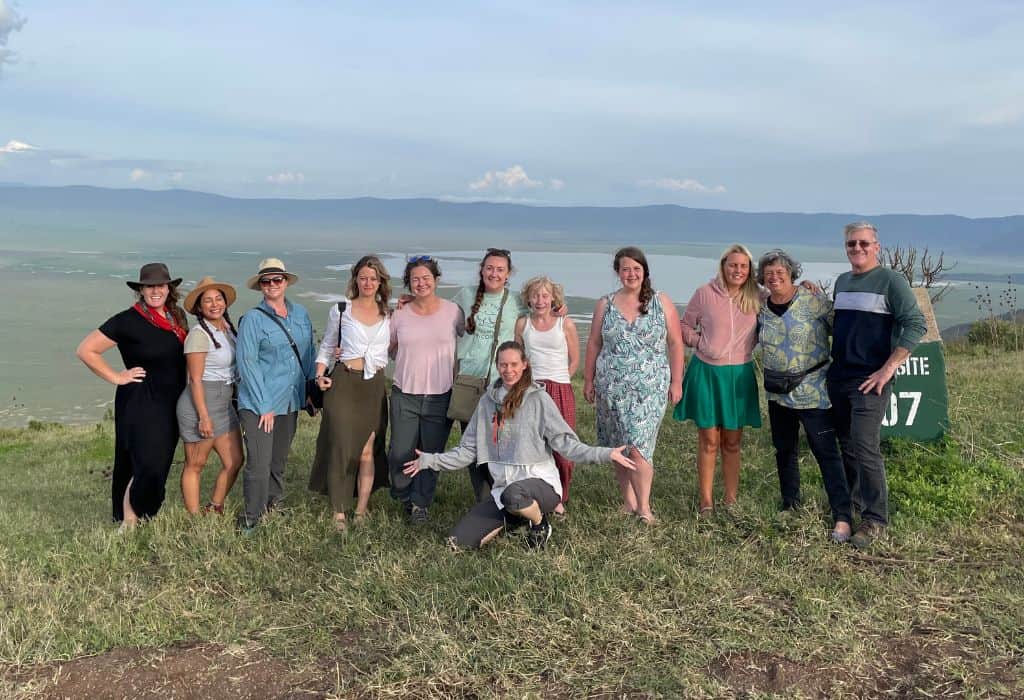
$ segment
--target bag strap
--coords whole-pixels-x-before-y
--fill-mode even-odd
[[[342,336],[341,332],[342,326],[342,316],[347,307],[347,301],[342,301],[337,302],[337,306],[339,314],[338,330],[337,347],[340,348],[342,344]]]
[[[499,307],[494,329],[492,344],[490,350],[488,364],[488,369],[487,376],[485,380],[485,386],[489,386],[491,374],[494,366],[494,356],[498,343],[500,329],[502,318],[502,312],[508,296],[508,289],[504,288],[503,295]]]
[[[300,369],[305,376],[305,368],[304,368],[300,352],[293,338],[279,318],[262,307],[256,306],[254,310],[259,311],[275,322],[285,335],[297,359]]]

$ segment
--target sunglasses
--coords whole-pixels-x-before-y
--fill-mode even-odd
[[[274,277],[264,277],[259,280],[259,284],[262,286],[279,285],[283,284],[286,280],[286,278],[282,276],[278,276]]]
[[[846,247],[851,250],[857,248],[858,246],[863,249],[867,249],[874,245],[875,241],[871,241],[854,239],[855,240],[846,240]]]
[[[412,264],[423,262],[429,262],[433,260],[432,256],[428,255],[419,255],[407,258],[407,263]]]
[[[505,249],[497,248],[489,248],[485,251],[488,256],[493,255],[501,256],[505,257],[510,258],[511,255],[509,250]]]

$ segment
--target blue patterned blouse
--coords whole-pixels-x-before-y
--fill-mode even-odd
[[[759,312],[759,339],[765,368],[783,372],[802,371],[830,358],[830,339],[832,320],[832,302],[823,294],[816,295],[800,286],[789,307],[780,318],[764,302]],[[810,374],[791,393],[783,395],[767,393],[767,399],[792,409],[826,409],[831,406],[826,387],[827,363]]]

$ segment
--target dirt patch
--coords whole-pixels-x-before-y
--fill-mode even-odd
[[[323,668],[296,670],[254,645],[227,647],[219,645],[193,645],[154,650],[119,649],[101,655],[14,669],[0,669],[0,687],[20,698],[86,698],[107,699],[136,698],[170,698],[183,700],[218,697],[252,700],[270,698],[303,699],[325,697],[336,687]]]
[[[840,665],[797,661],[765,652],[743,652],[723,654],[712,661],[708,672],[738,696],[772,693],[811,698],[848,697],[958,697],[982,695],[988,697],[1020,697],[1024,686],[1024,678],[1016,661],[1009,659],[997,660],[987,659],[965,640],[918,631],[902,637],[886,640],[876,646],[877,652],[858,665]]]

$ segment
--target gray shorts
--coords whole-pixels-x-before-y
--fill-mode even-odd
[[[237,430],[239,426],[239,419],[233,403],[233,385],[221,382],[203,381],[206,407],[214,427],[214,437]],[[176,412],[181,437],[185,443],[200,442],[207,439],[200,435],[198,429],[198,415],[192,397],[190,388],[186,386],[177,403]]]

